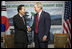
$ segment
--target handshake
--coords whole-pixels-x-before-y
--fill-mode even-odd
[[[27,30],[29,33],[31,30],[31,29],[28,25]]]

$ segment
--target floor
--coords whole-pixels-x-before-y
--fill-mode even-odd
[[[30,45],[28,45],[28,48],[34,48],[35,46],[34,42]],[[54,44],[48,44],[48,48],[54,48]]]
[[[35,47],[35,43],[33,41],[29,46],[28,44],[28,48],[34,48]],[[54,48],[54,44],[48,44],[48,48]],[[2,42],[1,44],[1,48],[5,47],[4,46]]]

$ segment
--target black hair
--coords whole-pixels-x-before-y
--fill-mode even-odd
[[[20,11],[23,6],[24,8],[24,5],[19,5],[17,9],[18,13],[19,11],[19,9]]]

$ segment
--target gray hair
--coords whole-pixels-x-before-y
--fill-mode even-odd
[[[42,9],[42,4],[40,2],[36,2],[35,5],[36,5],[40,8]]]

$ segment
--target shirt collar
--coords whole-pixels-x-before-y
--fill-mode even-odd
[[[42,10],[38,13],[39,15],[39,17],[42,12]]]
[[[19,15],[20,17],[24,17],[20,14]]]

